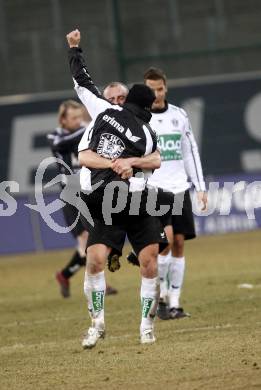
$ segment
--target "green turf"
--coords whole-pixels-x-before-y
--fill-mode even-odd
[[[121,389],[125,390],[152,389],[210,390],[245,389],[261,389],[261,231],[242,234],[199,238],[186,244],[187,269],[182,303],[186,310],[192,313],[192,318],[173,321],[156,321],[157,342],[150,346],[140,346],[139,341],[139,273],[137,268],[124,264],[119,272],[108,275],[108,281],[120,290],[118,295],[106,298],[106,315],[107,337],[92,350],[82,351],[81,346],[81,337],[89,322],[85,300],[82,291],[83,272],[79,272],[72,282],[72,297],[66,301],[60,297],[53,275],[67,260],[72,251],[52,252],[0,258],[0,324],[1,328],[0,355],[0,390],[20,389],[66,389],[74,390],[83,389]],[[255,287],[250,290],[237,288],[239,283],[252,283]]]

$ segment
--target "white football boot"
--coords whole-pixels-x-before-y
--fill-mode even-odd
[[[155,335],[154,337],[154,332],[153,328],[148,328],[150,329],[145,329],[141,331],[140,338],[141,345],[142,344],[150,344],[155,342],[156,340]]]
[[[104,338],[105,336],[105,330],[100,328],[90,327],[87,332],[84,336],[82,343],[82,347],[85,349],[89,349],[94,348],[100,338]]]

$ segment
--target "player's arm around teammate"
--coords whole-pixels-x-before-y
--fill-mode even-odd
[[[110,184],[115,180],[119,181],[120,175],[108,166],[119,157],[141,157],[156,151],[157,146],[156,137],[148,124],[150,117],[149,109],[155,97],[150,88],[140,85],[134,86],[130,91],[124,108],[113,106],[98,96],[85,67],[81,67],[82,60],[79,56],[79,52],[75,49],[73,64],[70,60],[72,74],[80,86],[76,88],[78,95],[94,119],[96,119],[89,149],[96,153],[99,147],[99,157],[90,153],[85,161],[83,150],[80,158],[82,163],[91,169],[92,184],[98,183],[99,178]],[[87,252],[88,256],[85,283],[85,290],[92,319],[92,326],[83,342],[83,346],[89,348],[94,346],[99,338],[104,334],[104,306],[103,302],[105,281],[104,276],[104,270],[106,259],[112,248],[117,249],[121,254],[126,232],[132,244],[136,248],[141,265],[142,282],[141,289],[142,315],[141,328],[141,342],[154,342],[153,323],[152,315],[156,310],[158,291],[157,264],[158,244],[161,240],[160,230],[156,220],[152,217],[146,218],[138,216],[134,223],[133,219],[129,218],[128,214],[124,214],[124,218],[112,225],[107,225],[99,219],[90,233]],[[72,36],[77,38],[79,44],[79,32],[73,32]],[[126,167],[122,167],[118,162],[117,169],[125,171]],[[99,208],[101,204],[94,202],[95,209]],[[70,46],[70,33],[67,37]],[[159,165],[159,159],[156,153],[157,163]],[[111,160],[107,163],[103,158]],[[154,162],[151,166],[156,166]]]

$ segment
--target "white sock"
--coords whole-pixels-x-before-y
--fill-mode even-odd
[[[98,328],[104,329],[104,300],[106,287],[105,276],[104,271],[103,271],[96,274],[92,275],[85,273],[84,288],[84,292],[87,299],[89,312],[92,320],[92,326]]]
[[[170,263],[171,255],[171,251],[166,255],[164,256],[159,254],[158,257],[158,271],[160,283],[160,298],[164,300],[165,302],[167,299],[168,291],[168,287],[167,276]]]
[[[169,307],[172,308],[176,308],[180,307],[179,298],[180,300],[181,290],[183,283],[185,268],[185,257],[177,257],[171,256],[170,264],[169,269]]]
[[[141,310],[142,308],[141,321],[140,329],[141,333],[144,329],[149,329],[153,328],[153,322],[156,312],[158,304],[159,296],[159,281],[158,277],[153,278],[151,279],[142,277],[140,294],[141,300]]]

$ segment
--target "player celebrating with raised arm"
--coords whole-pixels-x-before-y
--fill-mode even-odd
[[[102,95],[108,101],[113,104],[120,105],[120,106],[124,104],[129,91],[128,87],[124,84],[120,82],[115,81],[109,83],[104,89]],[[78,146],[78,152],[88,149],[90,138],[90,132],[92,132],[94,121],[92,121],[86,129]],[[120,262],[119,257],[117,253],[111,253],[108,259],[108,268],[110,272],[114,272],[120,268]],[[85,180],[85,176],[89,176],[89,171],[82,167],[81,172],[81,177],[84,182]],[[109,292],[114,291],[113,287],[107,285],[106,292],[107,296]]]
[[[113,105],[102,99],[91,79],[85,65],[81,50],[78,46],[80,42],[80,32],[76,30],[66,36],[70,47],[69,54],[69,59],[71,71],[76,84],[75,88],[79,97],[95,122],[88,148],[79,153],[79,158],[82,165],[90,169],[91,186],[103,183],[89,195],[81,194],[83,199],[88,198],[88,206],[94,218],[94,226],[90,231],[87,246],[87,264],[84,288],[92,323],[82,343],[84,348],[92,348],[105,333],[104,310],[104,300],[105,284],[104,269],[107,258],[112,249],[121,255],[126,233],[138,257],[141,267],[141,295],[142,315],[140,329],[141,343],[151,343],[155,341],[153,326],[153,322],[158,302],[158,288],[157,257],[159,249],[159,243],[163,241],[158,219],[152,217],[145,213],[146,207],[141,206],[138,215],[130,215],[129,210],[132,191],[138,188],[142,196],[146,192],[139,189],[145,186],[144,170],[148,171],[160,167],[160,155],[157,149],[157,142],[155,134],[148,124],[151,118],[149,110],[155,98],[153,91],[148,86],[137,84],[132,87],[123,106]],[[107,187],[112,188],[114,183],[124,184],[127,189],[127,203],[121,212],[112,216],[112,224],[106,224],[102,212],[102,207],[107,200],[105,194]],[[143,178],[129,177],[137,171]],[[114,196],[114,201],[119,201]]]

